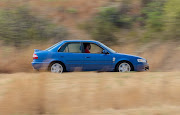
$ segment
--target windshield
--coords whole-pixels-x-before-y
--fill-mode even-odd
[[[49,51],[61,43],[62,42],[59,42],[54,45],[46,49],[48,51]]]
[[[117,52],[113,50],[102,43],[100,43],[102,46],[112,53],[116,53]]]

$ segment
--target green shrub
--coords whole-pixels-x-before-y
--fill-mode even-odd
[[[164,15],[164,9],[163,11],[164,1],[162,0],[158,0],[160,1],[149,2],[151,3],[147,4],[148,5],[144,8],[143,8],[142,12],[144,16],[145,14],[145,21],[146,29],[150,30],[148,31],[156,32],[163,31],[164,21],[163,17]]]
[[[62,39],[64,39],[67,34],[67,30],[63,27],[59,26],[57,26],[49,21],[45,19],[38,17],[32,14],[28,8],[24,7],[19,7],[15,9],[4,9],[0,11],[0,39],[4,41],[4,42],[8,44],[12,44],[16,46],[17,47],[24,45],[29,45],[34,42],[39,42],[46,41],[52,39],[58,41]]]
[[[116,32],[116,28],[112,23],[104,21],[104,22],[102,21],[100,22],[99,22],[91,28],[91,35],[94,39],[107,44],[111,45],[111,43],[115,43],[116,41],[116,37],[114,35],[115,30]]]
[[[99,11],[97,18],[104,20],[111,23],[115,26],[119,27],[120,28],[128,28],[126,27],[130,26],[132,20],[132,16],[131,18],[130,16],[126,14],[126,12],[123,13],[123,10],[125,9],[120,9],[117,7],[103,7],[100,9],[100,13]]]
[[[163,38],[162,32],[164,31],[164,24],[165,26],[164,17],[164,7],[165,1],[163,0],[155,1],[157,0],[150,0],[152,1],[147,1],[147,5],[146,3],[143,9],[142,7],[142,13],[140,18],[139,18],[141,22],[142,24],[143,22],[143,27],[145,31],[144,35],[142,37],[141,41],[146,42],[151,41],[153,39],[159,39]],[[161,33],[161,37],[160,35]]]
[[[144,37],[145,35],[144,39],[149,39],[147,40],[156,39],[165,39],[180,40],[180,5],[180,1],[178,0],[161,0],[157,1],[155,0],[151,0],[153,1],[148,4],[147,4],[145,8],[144,7],[142,12],[144,17],[143,16],[145,23],[145,32],[146,30]],[[151,37],[151,39],[149,38],[147,37]]]
[[[138,36],[138,37],[143,39],[140,39],[136,38],[136,40],[141,40],[139,41],[147,42],[153,40],[166,40],[164,39],[180,40],[180,0],[142,0],[141,3],[141,9],[139,13],[135,12],[134,14],[133,11],[134,7],[132,3],[132,0],[122,0],[122,1],[118,3],[122,4],[118,6],[116,1],[116,6],[109,6],[100,8],[100,9],[96,16],[86,23],[84,28],[86,29],[89,34],[93,37],[91,38],[98,40],[107,44],[111,43],[115,43],[117,42],[117,38],[121,38],[121,31],[123,28],[123,32],[128,32],[135,30],[141,30],[139,31],[143,33]],[[130,36],[126,35],[123,33],[125,38],[131,38],[127,40],[129,40],[134,38],[134,36]]]
[[[74,8],[69,8],[65,11],[68,13],[74,14],[78,13],[78,10]]]
[[[168,39],[179,40],[180,40],[180,27],[179,29],[180,25],[180,1],[178,0],[168,0],[166,4],[165,5],[165,9],[164,7],[165,13],[165,18],[164,16],[165,26],[165,30],[166,34],[164,35],[167,35]]]
[[[117,38],[116,38],[115,34],[118,30],[122,28],[126,28],[130,27],[130,26],[132,22],[132,18],[128,15],[126,13],[122,14],[121,15],[122,11],[117,7],[111,6],[109,7],[104,7],[100,8],[99,12],[97,14],[92,20],[85,24],[86,25],[85,27],[88,32],[92,37],[94,39],[110,45],[115,43],[117,42]]]

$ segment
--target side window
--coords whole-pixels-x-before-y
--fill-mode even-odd
[[[103,50],[104,49],[95,44],[91,43],[83,43],[84,47],[84,53],[92,53],[101,54]]]
[[[73,53],[81,53],[81,43],[68,43],[64,45],[64,47],[63,45],[59,51],[60,52]]]
[[[95,44],[91,44],[91,47],[90,52],[93,53],[102,53],[103,49]]]

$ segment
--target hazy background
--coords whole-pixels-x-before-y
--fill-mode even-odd
[[[145,115],[170,115],[174,114],[178,115],[180,112],[180,99],[179,95],[180,89],[180,31],[180,0],[0,0],[0,115],[57,115],[68,114],[72,115],[76,114],[89,115],[109,114],[118,115],[135,115]],[[72,73],[65,73],[62,75],[47,73],[37,73],[33,71],[31,64],[34,49],[45,49],[58,42],[67,39],[98,40],[118,52],[131,54],[141,56],[147,59],[150,66],[150,72],[145,73],[141,72],[135,73],[96,73],[92,72]]]

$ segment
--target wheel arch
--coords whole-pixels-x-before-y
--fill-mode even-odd
[[[62,61],[54,60],[50,62],[48,66],[48,70],[50,70],[51,65],[55,63],[59,63],[62,64],[63,68],[64,66],[64,71],[66,71],[66,67],[64,63]]]
[[[115,66],[115,70],[114,68],[115,72],[117,67],[120,63],[125,62],[127,63],[130,64],[131,68],[132,68],[131,71],[134,71],[134,65],[132,64],[133,63],[128,60],[121,60],[117,62]]]

